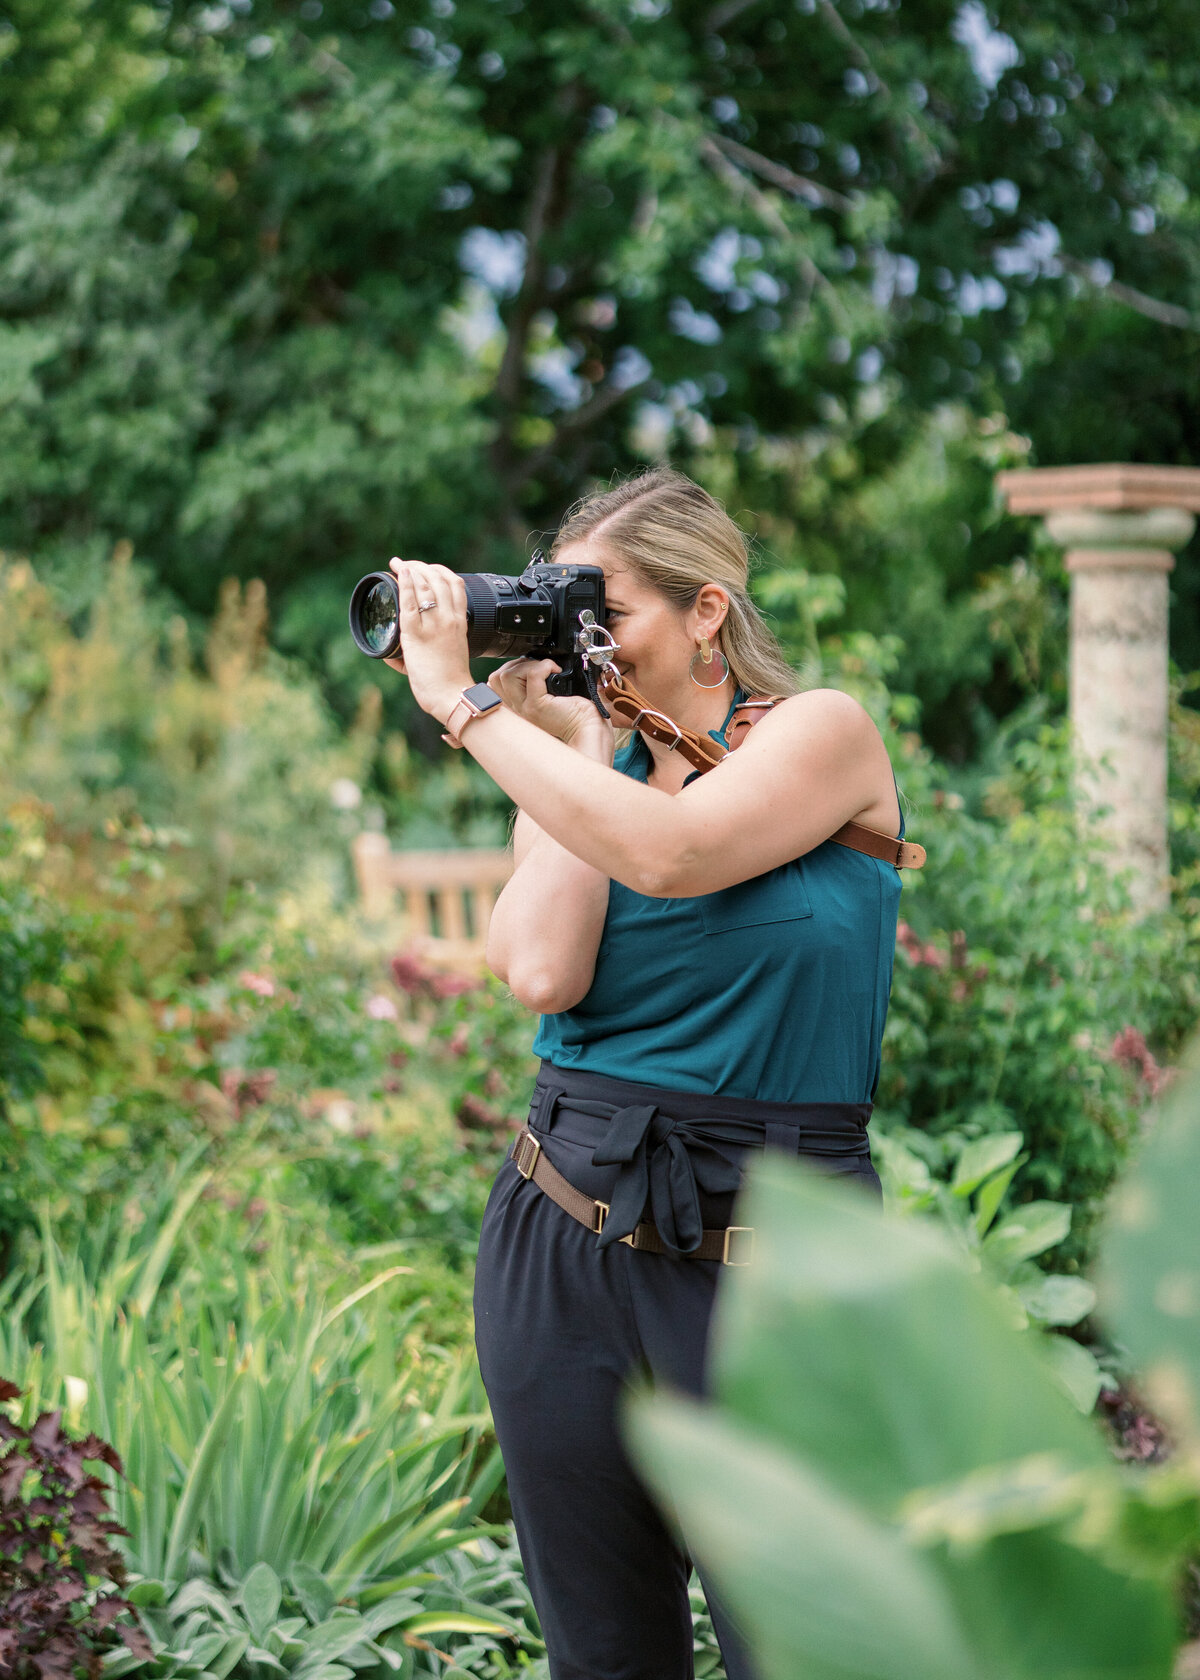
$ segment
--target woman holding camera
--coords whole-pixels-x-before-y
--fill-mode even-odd
[[[782,695],[727,759],[703,775],[658,740],[618,735],[587,698],[547,695],[551,661],[512,660],[488,679],[504,703],[480,714],[459,697],[468,684],[465,587],[448,568],[396,561],[404,669],[420,706],[443,722],[517,805],[514,872],[492,912],[487,963],[541,1019],[533,1049],[542,1056],[526,1133],[500,1171],[485,1214],[476,1279],[476,1336],[530,1586],[546,1636],[553,1680],[687,1680],[693,1670],[686,1559],[624,1454],[616,1415],[622,1387],[638,1372],[695,1394],[703,1391],[707,1324],[724,1265],[746,1263],[754,1235],[731,1223],[741,1168],[756,1148],[777,1148],[879,1191],[866,1136],[890,986],[899,893],[897,867],[831,839],[849,821],[902,837],[896,788],[885,746],[865,710],[837,690],[803,691],[747,592],[748,556],[741,530],[701,487],[662,468],[583,501],[560,529],[552,559],[601,566],[618,668],[663,715],[720,743],[737,707],[751,695]],[[713,1606],[729,1680],[750,1680],[754,1669],[728,1619]]]

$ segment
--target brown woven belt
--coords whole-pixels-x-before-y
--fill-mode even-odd
[[[512,1159],[522,1177],[532,1182],[563,1210],[594,1234],[602,1233],[610,1204],[586,1196],[572,1185],[553,1165],[544,1152],[540,1140],[526,1127],[519,1134],[512,1148]],[[704,1230],[699,1246],[685,1255],[686,1259],[716,1260],[727,1266],[745,1266],[752,1262],[754,1246],[754,1227],[730,1226]],[[639,1251],[662,1254],[667,1252],[655,1225],[642,1221],[630,1234],[619,1238],[620,1242]]]

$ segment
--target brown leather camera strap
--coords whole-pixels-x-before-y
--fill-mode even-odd
[[[642,694],[610,665],[603,668],[598,686],[603,700],[621,726],[633,729],[675,750],[694,768],[703,772],[714,768],[726,755],[726,750],[708,736],[680,727],[664,713],[652,707]]]
[[[598,686],[601,696],[617,722],[671,748],[702,774],[716,767],[728,753],[710,737],[682,727],[655,707],[610,664],[602,668]],[[924,847],[851,821],[829,837],[837,843],[902,868],[920,869],[927,859]],[[743,744],[751,727],[786,696],[752,696],[736,708],[725,731],[729,753]]]

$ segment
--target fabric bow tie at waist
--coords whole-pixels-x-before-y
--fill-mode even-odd
[[[733,1194],[741,1182],[740,1150],[769,1144],[794,1153],[824,1157],[864,1156],[870,1152],[864,1123],[870,1105],[806,1105],[805,1122],[773,1124],[759,1120],[715,1116],[674,1120],[654,1103],[623,1106],[556,1093],[538,1130],[552,1128],[555,1108],[607,1122],[593,1150],[592,1165],[619,1167],[599,1245],[603,1249],[634,1232],[647,1205],[666,1250],[679,1258],[699,1247],[704,1229],[698,1191],[712,1195]],[[728,1153],[721,1145],[735,1146],[735,1153]]]

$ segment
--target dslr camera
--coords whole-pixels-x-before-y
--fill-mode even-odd
[[[553,659],[561,668],[547,680],[547,691],[555,696],[589,696],[604,717],[608,716],[597,691],[597,668],[609,662],[618,648],[605,626],[604,574],[599,566],[557,564],[536,551],[526,569],[517,577],[491,573],[461,574],[467,595],[468,657]],[[350,630],[357,647],[370,658],[402,655],[397,580],[389,571],[367,574],[353,589],[349,612]]]

